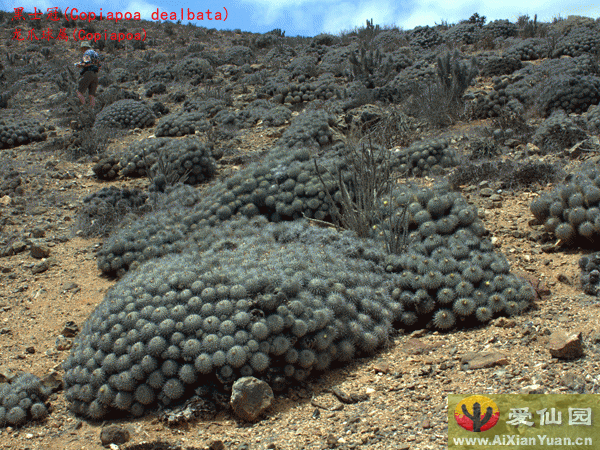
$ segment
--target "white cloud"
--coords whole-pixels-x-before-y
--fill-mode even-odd
[[[134,13],[139,12],[142,18],[146,20],[152,20],[150,15],[158,9],[163,10],[158,5],[141,0],[131,0],[122,12],[128,11]]]
[[[373,24],[388,25],[392,25],[393,21],[391,20],[394,15],[396,6],[393,1],[382,1],[377,3],[371,2],[363,2],[362,4],[348,3],[344,2],[336,5],[329,5],[323,13],[323,21],[322,32],[337,34],[341,31],[352,29],[356,27],[365,26],[366,20],[373,20]]]
[[[240,0],[240,4],[247,6],[250,13],[252,26],[289,26],[287,34],[292,35],[304,30],[310,30],[311,35],[326,32],[335,34],[356,27],[364,26],[366,20],[372,18],[377,25],[396,25],[405,29],[411,29],[416,26],[433,25],[445,21],[452,23],[467,19],[476,12],[490,20],[507,19],[514,22],[520,15],[527,14],[532,18],[537,13],[539,21],[551,21],[555,16],[581,15],[592,17],[600,17],[600,5],[576,0],[567,4],[562,0],[533,0],[525,3],[521,0],[506,0],[499,3],[495,0],[456,0],[451,2],[439,0],[418,1],[412,0],[400,2],[389,0],[374,0],[354,2],[343,0],[292,0],[288,1],[276,0]]]
[[[397,15],[397,24],[407,29],[420,25],[433,25],[445,20],[449,23],[455,23],[461,20],[466,20],[473,14],[477,12],[482,16],[486,16],[488,22],[497,19],[507,19],[514,23],[522,15],[529,15],[532,19],[536,13],[539,20],[547,22],[559,15],[565,18],[569,15],[580,15],[597,18],[600,14],[600,5],[589,4],[585,1],[573,1],[568,4],[561,0],[534,0],[525,3],[519,0],[507,0],[500,2],[489,0],[474,2],[472,0],[447,2],[435,0],[426,3],[420,2],[415,4],[408,16]]]

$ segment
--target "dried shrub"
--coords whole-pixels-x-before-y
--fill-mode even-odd
[[[389,206],[395,204],[392,200],[392,193],[398,177],[393,174],[394,164],[391,152],[384,147],[373,142],[370,135],[364,135],[354,127],[345,141],[342,163],[336,167],[335,179],[340,193],[339,201],[335,201],[321,175],[321,171],[315,158],[314,163],[320,181],[332,206],[333,216],[337,226],[354,231],[361,237],[369,237],[376,225],[385,223],[389,231],[384,237],[388,253],[400,254],[406,249],[408,225],[407,205],[401,205],[395,209]]]
[[[422,86],[414,85],[416,93],[408,103],[408,110],[417,117],[424,117],[434,128],[453,124],[464,112],[464,104],[462,96],[478,72],[474,57],[469,64],[462,62],[457,49],[451,57],[449,52],[437,58],[437,72],[438,78],[435,82],[426,84]]]

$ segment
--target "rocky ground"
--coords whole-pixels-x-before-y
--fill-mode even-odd
[[[535,309],[511,319],[500,318],[487,327],[443,333],[420,330],[406,335],[400,331],[384,351],[322,376],[277,397],[266,418],[254,425],[239,421],[228,412],[220,412],[214,417],[172,427],[154,416],[120,421],[115,424],[130,433],[129,444],[160,441],[184,447],[242,449],[276,448],[281,449],[312,448],[435,449],[447,447],[447,393],[599,393],[599,340],[598,300],[582,293],[578,287],[579,269],[577,263],[586,250],[554,248],[553,243],[537,243],[540,233],[527,209],[536,192],[501,192],[495,203],[480,196],[478,187],[466,187],[466,194],[480,209],[480,214],[499,250],[510,258],[513,269],[542,280]],[[5,198],[1,208],[5,236],[15,236],[8,245],[21,252],[0,259],[2,293],[0,342],[3,377],[21,371],[61,379],[61,363],[68,351],[74,329],[82,324],[114,281],[101,276],[94,257],[102,241],[78,237],[72,230],[78,199],[104,185],[91,176],[89,164],[63,163],[43,172],[47,177],[40,190],[44,199],[36,204]],[[51,396],[52,413],[45,422],[31,424],[19,429],[5,428],[1,433],[1,448],[100,449],[100,431],[109,424],[83,421],[69,413],[61,390]],[[550,351],[573,337],[559,335],[580,333],[581,358],[570,360],[554,357]],[[32,148],[14,156],[23,166],[46,167],[55,157]],[[48,202],[52,193],[58,198]],[[133,185],[117,181],[117,185]]]
[[[1,161],[19,171],[25,180],[22,193],[0,198],[0,379],[10,379],[22,371],[34,373],[56,388],[50,398],[51,414],[44,422],[0,429],[0,449],[31,449],[94,450],[103,448],[103,441],[124,442],[112,445],[124,449],[226,449],[230,450],[289,449],[393,449],[416,450],[447,448],[447,394],[546,393],[600,393],[600,304],[596,298],[583,294],[579,286],[579,258],[591,250],[561,247],[547,237],[528,210],[531,200],[552,185],[508,191],[493,183],[462,186],[463,195],[479,207],[480,215],[497,249],[509,257],[512,269],[534,279],[539,293],[535,308],[518,317],[495,319],[490,326],[444,333],[422,329],[406,334],[400,329],[387,346],[376,354],[320,376],[278,395],[262,421],[247,424],[227,410],[171,426],[159,412],[140,418],[98,423],[80,419],[69,412],[60,384],[62,374],[61,363],[68,354],[74,336],[115,280],[102,276],[94,258],[103,241],[99,238],[88,239],[77,234],[75,223],[82,198],[108,184],[97,180],[91,169],[95,161],[90,158],[68,159],[61,144],[73,131],[52,115],[47,103],[36,104],[33,91],[22,91],[17,99],[25,116],[39,118],[54,126],[47,141],[0,151]],[[279,132],[256,127],[239,134],[234,147],[241,153],[269,147]],[[466,135],[482,123],[459,123],[443,131],[461,152],[467,153]],[[153,133],[149,130],[131,132],[109,143],[113,152]],[[110,186],[147,188],[147,179],[110,181]],[[234,169],[239,160],[224,158],[217,172],[221,177]],[[577,167],[596,154],[591,151],[567,163]],[[51,90],[52,82],[41,82],[37,90]],[[415,139],[435,132],[422,130],[415,132]]]

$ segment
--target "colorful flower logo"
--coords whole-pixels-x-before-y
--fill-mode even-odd
[[[495,426],[499,419],[499,410],[495,402],[486,396],[476,395],[465,398],[458,403],[455,409],[454,415],[457,422],[461,427],[469,431],[476,432],[480,432],[488,430]]]

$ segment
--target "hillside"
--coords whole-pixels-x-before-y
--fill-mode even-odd
[[[131,434],[121,449],[447,449],[448,393],[600,393],[600,327],[597,298],[581,288],[579,259],[597,250],[597,187],[600,117],[600,23],[578,16],[543,24],[524,16],[516,23],[473,17],[458,24],[402,30],[372,24],[334,36],[287,37],[281,29],[262,34],[142,21],[126,30],[122,24],[55,22],[46,17],[32,26],[40,40],[14,40],[10,13],[0,13],[0,253],[0,382],[10,382],[20,372],[33,373],[50,389],[48,418],[0,429],[0,449],[101,449],[100,431],[114,424]],[[163,303],[171,308],[187,294],[212,305],[202,319],[218,316],[235,330],[248,324],[220,300],[253,298],[248,313],[262,313],[243,333],[258,336],[269,317],[285,314],[268,304],[282,292],[291,297],[304,288],[311,300],[331,298],[329,278],[343,285],[347,276],[367,281],[344,285],[344,295],[374,299],[359,305],[362,329],[343,328],[359,336],[342,359],[342,337],[326,337],[342,321],[324,318],[323,334],[294,331],[299,345],[331,360],[306,363],[307,371],[295,366],[261,369],[262,361],[248,359],[257,374],[292,372],[261,421],[249,424],[226,408],[231,383],[250,363],[228,360],[229,375],[205,373],[218,387],[201,399],[199,417],[170,427],[156,406],[178,403],[156,393],[138,418],[129,415],[140,402],[110,394],[127,414],[90,407],[99,392],[84,394],[92,375],[81,375],[83,364],[98,353],[76,353],[73,343],[96,350],[104,324],[119,325],[106,353],[133,355],[134,344],[117,352],[119,338],[141,339],[142,329],[125,314],[143,310],[110,311],[110,304],[146,288],[155,296],[180,295]],[[406,270],[408,258],[387,256],[379,237],[389,229],[373,215],[390,210],[377,202],[363,223],[364,243],[326,224],[335,218],[333,201],[352,223],[334,172],[339,167],[354,199],[361,193],[351,174],[393,184],[399,195],[423,206],[406,207],[410,254],[424,253],[436,235],[443,249],[454,238],[474,241],[482,253],[500,255],[473,277],[472,285],[503,273],[503,254],[519,287],[536,288],[528,308],[481,310],[459,311],[448,327],[436,316],[441,297],[418,299],[419,291],[441,291],[441,280],[424,289],[404,285],[409,301],[388,289]],[[77,99],[79,44],[71,35],[80,27],[87,33],[146,33],[146,41],[101,39],[91,45],[103,57],[95,109]],[[151,350],[150,338],[142,349],[194,371],[183,357],[184,327],[187,311],[153,320],[173,323],[160,350]],[[581,333],[583,357],[553,357],[548,349],[562,346],[560,333]],[[178,279],[179,287],[160,291],[171,275],[182,275],[211,266],[218,267],[201,280],[213,294]],[[282,286],[267,294],[248,295],[254,272],[271,271]],[[434,218],[441,223],[446,215],[459,217],[446,235],[425,230]],[[288,286],[294,266],[315,277],[298,288]],[[41,32],[66,28],[68,41],[44,40]],[[258,350],[252,354],[281,356],[274,339]],[[448,205],[431,206],[430,199],[444,198]],[[295,327],[269,324],[269,332]],[[329,200],[321,182],[336,193]],[[222,327],[211,336],[230,337]],[[559,213],[552,212],[555,199],[562,205]],[[185,259],[190,248],[199,259]],[[380,270],[370,278],[366,266]],[[536,217],[529,209],[538,200]]]

